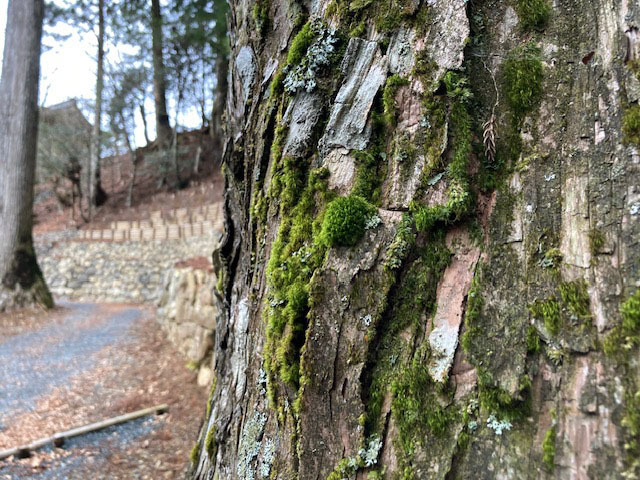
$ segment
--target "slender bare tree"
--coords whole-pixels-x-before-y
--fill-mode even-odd
[[[97,37],[98,41],[97,67],[96,84],[96,99],[94,121],[92,133],[91,148],[88,179],[89,209],[89,218],[93,218],[94,207],[99,204],[98,192],[100,183],[99,176],[99,165],[101,153],[101,130],[102,110],[104,83],[104,43],[105,35],[104,6],[104,0],[98,0],[98,33]]]
[[[54,304],[37,262],[33,246],[32,229],[33,188],[37,142],[39,66],[44,5],[42,0],[9,0],[3,64],[0,87],[0,311],[25,305],[38,304],[50,307]]]
[[[167,111],[166,98],[166,86],[165,69],[163,57],[163,36],[162,25],[163,23],[160,2],[159,0],[151,0],[151,7],[152,52],[153,64],[153,76],[157,142],[159,146],[167,146],[171,138],[172,132]]]

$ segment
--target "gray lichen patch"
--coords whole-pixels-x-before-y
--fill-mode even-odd
[[[240,444],[238,452],[238,461],[236,467],[236,472],[239,478],[245,480],[254,480],[256,477],[256,460],[262,448],[262,439],[264,430],[267,420],[267,414],[260,412],[255,412],[245,425],[240,438]],[[270,470],[270,461],[267,467],[261,468],[259,472]],[[263,479],[265,475],[261,475]],[[270,456],[272,459],[272,452]]]

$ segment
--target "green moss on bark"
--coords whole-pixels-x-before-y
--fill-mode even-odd
[[[397,107],[395,99],[396,94],[399,88],[408,84],[408,79],[396,74],[388,77],[383,92],[384,121],[388,128],[394,128],[396,121],[396,115]]]
[[[561,322],[560,308],[558,302],[552,298],[553,299],[541,300],[537,300],[529,306],[529,311],[534,317],[542,320],[547,331],[552,335],[557,335],[560,331],[562,325]]]
[[[472,195],[470,190],[468,174],[468,164],[472,149],[472,119],[466,107],[472,96],[465,76],[456,72],[446,72],[443,81],[446,87],[448,97],[451,103],[449,118],[450,134],[449,143],[453,152],[452,158],[447,167],[446,173],[449,184],[446,203],[429,207],[412,203],[409,208],[415,219],[418,232],[430,231],[436,224],[449,224],[459,220],[468,212],[472,204]]]
[[[380,325],[374,353],[373,369],[366,374],[366,399],[367,412],[365,430],[368,434],[381,434],[384,424],[382,410],[384,399],[390,395],[399,398],[394,400],[396,413],[402,417],[398,420],[404,423],[405,434],[409,435],[410,425],[426,420],[425,429],[430,429],[428,422],[437,430],[438,419],[443,418],[439,412],[433,412],[433,417],[426,413],[418,418],[410,413],[405,415],[403,402],[416,406],[418,392],[424,393],[425,389],[432,393],[436,392],[431,388],[432,382],[420,374],[421,369],[426,376],[426,358],[418,354],[412,359],[406,357],[407,347],[402,332],[410,332],[410,337],[414,338],[420,335],[425,323],[425,317],[433,313],[435,306],[437,285],[445,269],[451,261],[451,253],[446,246],[443,232],[433,232],[423,245],[409,252],[402,254],[412,259],[399,275],[398,284],[391,296],[390,303],[393,307],[385,316]],[[412,236],[410,220],[407,215],[403,236]],[[406,239],[408,245],[413,245],[414,238]],[[410,439],[406,435],[404,444],[409,445]]]
[[[533,29],[542,30],[548,23],[551,11],[551,6],[547,0],[517,0],[517,13],[523,28],[528,30]]]
[[[624,112],[622,120],[622,129],[624,141],[637,147],[640,147],[640,105],[634,105],[627,108]]]
[[[506,85],[507,100],[517,118],[521,118],[526,114],[530,112],[539,104],[542,93],[542,85],[544,74],[540,50],[532,42],[517,48],[510,52],[504,64],[504,77]]]
[[[543,454],[543,461],[549,470],[553,472],[554,466],[555,457],[556,449],[556,427],[554,424],[546,433],[543,442],[542,446]]]
[[[628,478],[636,478],[640,472],[640,406],[640,389],[637,385],[637,373],[634,373],[633,358],[637,358],[638,348],[640,344],[640,289],[638,289],[630,297],[621,304],[620,309],[622,320],[620,324],[613,329],[604,342],[604,350],[607,355],[615,359],[618,365],[624,371],[624,411],[621,423],[625,432],[626,469],[625,474]]]
[[[608,355],[616,357],[621,360],[625,357],[627,352],[629,352],[636,347],[640,346],[640,288],[634,294],[621,304],[620,311],[622,318],[621,324],[614,328],[605,340],[604,345],[604,350]]]
[[[330,194],[327,189],[328,170],[320,169],[309,172],[306,186],[297,197],[294,189],[291,193],[293,197],[282,206],[282,219],[277,238],[273,245],[267,267],[268,293],[267,303],[265,307],[267,326],[267,342],[265,348],[265,367],[272,379],[276,376],[286,384],[294,388],[298,388],[300,377],[300,352],[305,340],[309,302],[309,283],[314,272],[323,262],[326,249],[323,242],[319,241],[321,224],[324,213],[324,207]],[[270,384],[269,393],[274,394],[274,388]]]
[[[368,220],[375,215],[376,209],[362,198],[355,195],[337,198],[328,205],[324,217],[320,239],[329,247],[344,246],[355,246],[362,237],[364,235]]]
[[[404,453],[409,457],[413,454],[416,445],[421,443],[431,435],[442,436],[447,433],[447,428],[457,416],[458,412],[453,409],[444,408],[439,404],[436,392],[436,386],[431,379],[425,366],[427,361],[418,354],[410,366],[403,370],[393,382],[391,388],[392,398],[392,413],[398,428],[398,439]]]

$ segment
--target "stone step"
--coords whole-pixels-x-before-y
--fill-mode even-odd
[[[212,236],[223,230],[222,205],[220,202],[214,204],[202,205],[191,209],[185,208],[175,209],[165,212],[159,210],[151,212],[148,220],[120,220],[110,222],[110,228],[79,231],[76,237],[77,240],[110,241],[120,242],[125,241],[144,241],[189,238],[205,236]]]

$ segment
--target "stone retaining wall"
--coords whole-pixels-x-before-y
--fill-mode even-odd
[[[163,292],[164,283],[167,272],[171,272],[178,261],[194,257],[210,257],[217,244],[220,233],[214,231],[215,235],[198,238],[142,242],[81,242],[73,241],[54,244],[36,243],[38,259],[48,285],[55,297],[62,298],[108,302],[157,303]]]
[[[157,318],[170,341],[192,362],[198,365],[198,383],[202,385],[208,385],[212,378],[212,372],[209,361],[218,316],[222,310],[221,302],[216,291],[216,277],[213,272],[189,267],[176,267],[165,275],[162,289],[163,293],[160,297],[158,305]]]

